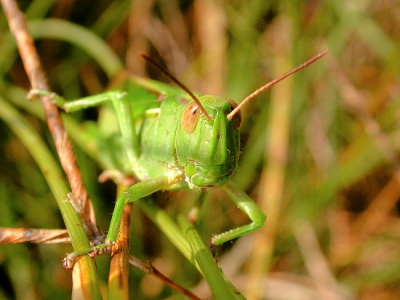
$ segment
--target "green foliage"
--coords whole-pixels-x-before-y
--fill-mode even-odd
[[[246,298],[259,299],[250,284],[260,282],[265,289],[256,289],[267,299],[325,299],[329,292],[346,299],[394,299],[400,296],[399,239],[398,119],[399,37],[398,1],[367,1],[361,2],[335,1],[180,1],[140,1],[60,2],[35,0],[23,7],[53,90],[68,99],[75,99],[101,92],[116,85],[123,68],[139,76],[150,91],[156,89],[146,78],[162,78],[156,73],[148,74],[137,51],[145,51],[157,60],[164,58],[167,66],[191,89],[202,94],[213,94],[239,102],[258,87],[320,52],[330,49],[327,57],[281,83],[270,92],[262,94],[244,109],[241,141],[243,154],[233,181],[254,198],[268,216],[267,224],[259,232],[222,247],[220,261],[225,275]],[[65,228],[59,208],[54,200],[59,198],[49,186],[43,172],[33,158],[33,147],[27,148],[11,127],[1,115],[0,128],[1,148],[0,171],[0,226],[16,228]],[[203,298],[210,294],[200,285],[201,276],[195,268],[180,252],[189,251],[182,240],[178,251],[163,231],[142,215],[161,213],[173,219],[190,211],[198,195],[185,192],[165,192],[147,200],[148,207],[141,200],[133,209],[131,252],[140,259],[149,260],[171,279],[186,287],[196,287],[195,293]],[[4,279],[0,285],[0,299],[69,299],[71,290],[71,273],[62,269],[60,259],[73,248],[68,244],[44,245],[0,245],[0,273]],[[118,159],[111,150],[116,139],[110,135],[110,144],[103,143],[105,159],[100,159],[91,139],[99,129],[111,131],[113,115],[106,108],[89,110],[64,117],[67,129],[74,141],[81,169],[102,230],[108,228],[116,197],[112,182],[98,183],[98,176]],[[1,41],[0,46],[0,98],[10,106],[19,111],[19,119],[28,124],[42,139],[53,160],[57,158],[38,102],[25,100],[29,85],[4,17],[0,14]],[[212,235],[249,222],[221,191],[213,191],[203,199],[195,227],[204,242],[208,242]],[[175,299],[181,297],[131,266],[130,275],[130,293],[138,299]],[[97,260],[100,275],[106,283],[107,259],[102,257]],[[59,175],[58,183],[65,184],[64,176]],[[144,97],[142,90],[137,96]]]

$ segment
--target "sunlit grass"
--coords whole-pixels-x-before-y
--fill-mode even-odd
[[[165,80],[151,69],[149,75],[137,51],[145,51],[157,60],[164,58],[166,64],[184,83],[197,92],[216,94],[239,102],[258,87],[327,48],[330,52],[327,57],[295,75],[272,91],[262,94],[243,110],[242,139],[243,153],[239,170],[233,178],[265,211],[270,218],[259,232],[222,247],[220,261],[225,275],[248,299],[311,299],[309,294],[324,300],[331,293],[343,299],[397,299],[400,295],[399,216],[398,112],[399,34],[399,6],[396,1],[379,2],[314,1],[295,4],[291,1],[270,2],[259,0],[226,2],[198,1],[177,3],[157,0],[152,7],[147,1],[108,1],[92,4],[76,2],[73,7],[33,0],[26,8],[28,21],[33,20],[38,24],[55,17],[85,28],[107,42],[117,58],[100,51],[96,45],[92,52],[59,40],[43,39],[46,27],[33,32],[53,90],[70,99],[101,92],[117,80],[114,76],[121,67],[118,61],[122,61],[128,71],[138,75]],[[0,179],[1,198],[0,227],[63,228],[61,216],[42,173],[22,143],[2,121],[0,125],[1,140]],[[0,290],[1,299],[70,299],[71,273],[62,269],[60,261],[71,249],[71,245],[0,245],[0,271],[4,278]],[[144,260],[150,260],[171,279],[194,290],[200,297],[210,293],[199,280],[201,276],[160,231],[134,206],[132,232],[132,253]],[[40,118],[36,103],[23,100],[29,86],[15,48],[8,41],[0,45],[0,96],[16,106],[35,130],[47,143],[48,149],[55,155],[47,129]],[[220,191],[214,191],[205,197],[196,227],[205,243],[216,233],[244,224],[247,220]],[[86,141],[76,134],[78,158],[101,228],[106,231],[115,200],[115,188],[111,183],[101,184],[96,181],[101,171],[95,160],[80,149]],[[172,296],[169,288],[149,290],[142,272],[131,268],[130,289],[137,299],[160,299]],[[190,196],[185,193],[160,193],[155,201],[171,217],[186,211]],[[81,119],[97,119],[97,110],[90,110],[65,119],[68,130],[78,132]],[[103,257],[97,261],[101,276],[106,280],[107,263]],[[10,40],[4,16],[0,14],[3,41]],[[284,102],[288,106],[286,110],[278,110]],[[252,288],[249,282],[266,288]],[[82,37],[81,44],[87,44],[89,39]]]

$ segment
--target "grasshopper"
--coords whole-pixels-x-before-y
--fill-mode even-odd
[[[327,51],[312,58],[291,71],[261,87],[247,97],[238,105],[233,101],[210,95],[197,96],[157,63],[144,54],[142,56],[182,88],[183,93],[179,95],[159,94],[159,100],[144,109],[137,99],[131,99],[129,93],[124,91],[112,91],[68,102],[59,96],[53,95],[56,104],[67,112],[72,112],[111,101],[116,113],[125,156],[129,171],[140,181],[121,193],[117,199],[107,236],[104,243],[87,249],[67,254],[63,261],[63,266],[68,269],[72,268],[77,258],[82,255],[97,256],[107,252],[115,251],[119,248],[117,242],[124,206],[129,202],[133,202],[161,190],[177,190],[181,189],[204,190],[218,187],[225,191],[239,209],[249,217],[250,223],[213,236],[210,242],[211,248],[255,231],[265,224],[266,216],[249,196],[229,180],[237,169],[240,152],[240,142],[241,108],[258,95],[285,78],[314,62],[326,54]],[[42,91],[33,91],[34,95],[46,93]]]

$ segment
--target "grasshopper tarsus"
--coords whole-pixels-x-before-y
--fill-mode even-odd
[[[81,256],[86,255],[92,258],[94,258],[108,252],[115,253],[119,250],[119,246],[117,242],[111,242],[107,241],[103,244],[100,244],[87,249],[74,252],[66,254],[66,255],[62,261],[62,264],[63,268],[68,269],[72,269],[74,266],[76,262]]]

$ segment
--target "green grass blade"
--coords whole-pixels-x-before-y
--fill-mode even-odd
[[[120,60],[105,42],[98,36],[84,27],[66,21],[54,19],[48,19],[44,20],[29,21],[27,25],[31,34],[33,39],[55,39],[71,43],[84,51],[99,64],[110,78],[114,76],[124,68]],[[0,49],[0,66],[1,64],[0,74],[7,72],[17,55],[15,42],[10,34],[2,36],[2,45]]]
[[[214,298],[218,300],[239,299],[245,299],[237,290],[226,278],[216,264],[208,248],[204,244],[192,223],[188,221],[188,219],[179,214],[178,218],[178,222],[190,245],[191,251],[193,258],[198,264],[204,276],[212,291]]]
[[[71,238],[72,244],[75,250],[84,249],[89,247],[88,240],[84,231],[82,223],[70,202],[66,201],[68,190],[59,167],[50,153],[44,143],[38,135],[18,112],[3,99],[0,97],[0,117],[20,139],[31,153],[45,177],[56,200]],[[94,262],[89,257],[85,257],[79,261],[81,273],[75,274],[79,271],[74,271],[75,276],[79,276],[79,282],[83,285],[79,292],[85,291],[90,297],[85,299],[100,299],[101,297],[98,282],[97,274]],[[80,277],[85,273],[85,278]]]
[[[200,270],[195,260],[193,259],[191,251],[190,246],[182,232],[175,222],[161,209],[145,198],[140,200],[135,203],[159,228],[169,239],[180,252]]]

